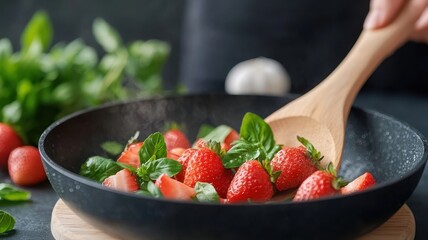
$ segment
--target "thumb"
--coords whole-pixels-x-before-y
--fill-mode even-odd
[[[381,28],[387,25],[396,17],[400,10],[400,9],[407,0],[371,0],[370,5],[370,10],[365,20],[364,25],[364,29],[374,29]]]

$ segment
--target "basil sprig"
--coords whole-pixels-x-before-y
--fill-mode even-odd
[[[234,142],[232,147],[223,158],[223,165],[227,168],[236,168],[240,166],[245,162],[249,160],[257,160],[261,161],[266,160],[271,160],[276,153],[280,150],[281,146],[276,144],[270,126],[259,116],[253,113],[246,113],[242,121],[240,132],[240,139]]]
[[[84,176],[93,180],[100,182],[104,181],[108,177],[115,174],[125,168],[129,170],[137,176],[140,184],[141,192],[143,194],[155,196],[159,196],[160,192],[155,189],[157,187],[150,181],[155,181],[161,174],[165,173],[171,178],[181,171],[182,166],[178,161],[167,158],[167,153],[165,141],[163,135],[159,131],[148,136],[144,141],[144,143],[138,152],[141,165],[138,168],[106,158],[99,156],[95,156],[88,158],[88,160],[83,163],[80,170],[80,175]]]

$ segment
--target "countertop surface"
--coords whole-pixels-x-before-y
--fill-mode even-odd
[[[13,215],[16,221],[15,229],[12,233],[5,236],[0,235],[6,239],[29,239],[36,240],[41,239],[45,240],[54,239],[51,233],[50,228],[51,214],[58,197],[48,182],[46,182],[35,187],[29,188],[25,188],[32,193],[31,201],[18,203],[0,203],[0,209],[4,210]],[[380,94],[362,94],[357,98],[356,105],[367,108],[373,109],[392,116],[399,120],[406,122],[426,136],[428,136],[428,96],[399,95],[395,94]],[[423,175],[416,189],[407,202],[415,217],[416,223],[416,240],[428,239],[428,206],[428,167],[426,167]],[[0,182],[10,182],[10,180],[5,172],[0,172]]]

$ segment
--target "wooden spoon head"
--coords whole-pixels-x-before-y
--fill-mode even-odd
[[[266,119],[266,120],[272,129],[276,142],[285,146],[298,146],[302,144],[297,139],[297,135],[305,138],[312,143],[317,150],[320,151],[324,158],[321,163],[325,167],[329,162],[333,163],[336,169],[339,169],[342,152],[344,135],[337,136],[337,133],[331,131],[329,127],[308,116],[291,116],[289,117],[274,120]]]

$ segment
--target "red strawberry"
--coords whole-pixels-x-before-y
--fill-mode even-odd
[[[271,164],[273,171],[281,171],[281,173],[277,179],[275,183],[276,188],[280,191],[298,187],[302,182],[314,172],[318,170],[307,156],[306,153],[306,149],[302,146],[300,147],[283,147],[274,157],[271,162]]]
[[[200,138],[201,139],[196,140],[193,145],[195,148],[208,148],[208,147],[204,139]]]
[[[231,147],[231,144],[235,141],[240,139],[238,132],[233,129],[232,128],[229,134],[228,134],[224,140],[222,148],[226,150],[224,151],[228,151]]]
[[[273,172],[280,171],[281,172],[275,183],[276,188],[280,191],[299,187],[302,182],[313,173],[319,169],[319,162],[322,158],[321,155],[306,139],[298,137],[299,141],[306,146],[294,147],[283,147],[274,157],[271,162]]]
[[[138,143],[134,143],[128,146],[128,148],[123,151],[117,161],[123,163],[130,165],[136,168],[137,168],[141,165],[139,155],[139,151],[143,145],[143,142],[136,142]]]
[[[330,196],[338,193],[340,188],[345,184],[341,179],[337,177],[334,168],[332,164],[330,164],[326,170],[319,170],[315,172],[311,175],[305,180],[303,182],[298,189],[294,198],[293,201],[301,201],[315,199],[322,197]]]
[[[221,175],[217,181],[213,182],[213,186],[214,186],[218,194],[221,198],[226,198],[229,186],[234,176],[234,175],[231,169],[226,169],[222,175]]]
[[[9,155],[8,164],[8,168],[10,177],[13,182],[18,185],[25,186],[29,186],[37,184],[42,182],[46,180],[46,174],[44,170],[41,158],[38,149],[32,146],[23,146],[14,149]]]
[[[176,148],[182,148],[186,149],[191,147],[190,143],[187,137],[181,130],[177,129],[170,129],[172,130],[168,130],[164,135],[165,142],[167,149],[168,150]]]
[[[228,186],[230,182],[229,175],[224,167],[221,159],[217,153],[210,149],[206,148],[196,150],[188,161],[187,166],[185,173],[184,183],[190,187],[194,187],[197,182],[202,182],[209,183],[213,185],[220,197],[224,197],[227,191],[223,190],[228,188],[224,186],[226,185]],[[218,150],[220,147],[218,144]]]
[[[158,177],[158,178],[155,183],[155,184],[159,189],[164,197],[170,199],[191,200],[194,195],[195,197],[195,193],[194,189],[188,186],[183,183],[171,178],[167,175],[163,174]]]
[[[172,149],[168,151],[167,152],[167,158],[174,159],[174,160],[178,160],[178,158],[182,155],[185,150],[184,148],[176,148]]]
[[[267,201],[271,199],[274,193],[274,189],[270,179],[269,175],[262,166],[259,161],[255,160],[250,160],[241,165],[233,178],[227,193],[227,201],[231,203],[251,201],[258,202],[262,202]]]
[[[361,191],[371,187],[372,186],[376,184],[376,181],[372,174],[368,172],[365,172],[365,173],[361,175],[355,179],[347,185],[341,188],[341,193],[344,194],[349,194],[355,192]]]
[[[118,190],[129,192],[134,192],[138,190],[139,189],[136,176],[131,173],[128,169],[123,169],[115,174],[115,175],[110,176],[104,180],[102,184],[105,186]]]
[[[192,156],[192,154],[196,152],[198,150],[191,148],[189,148],[185,150],[177,160],[177,161],[181,163],[182,167],[182,169],[179,173],[175,175],[175,179],[176,179],[181,182],[183,182],[185,177],[186,171],[188,164],[189,161]]]
[[[8,158],[12,150],[20,146],[23,144],[19,136],[18,135],[11,126],[8,125],[3,123],[0,123],[0,168],[4,168],[5,169],[7,168]]]

